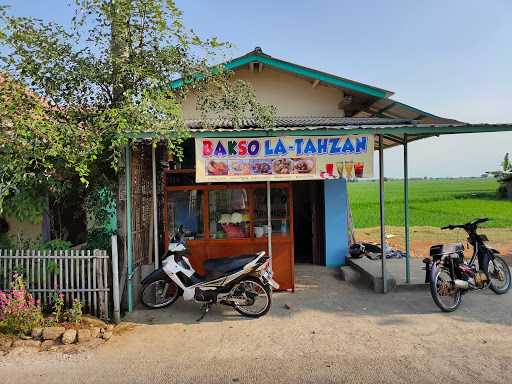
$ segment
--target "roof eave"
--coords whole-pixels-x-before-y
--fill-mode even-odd
[[[379,98],[387,98],[394,94],[393,92],[383,89],[365,84],[309,68],[271,57],[267,55],[252,52],[232,60],[223,64],[224,68],[231,70],[237,69],[252,62],[256,62],[297,75],[306,77],[323,82],[330,85],[351,90],[360,93]],[[183,79],[177,79],[171,82],[172,89],[180,88],[183,84]]]

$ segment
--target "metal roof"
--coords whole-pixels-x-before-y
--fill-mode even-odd
[[[319,136],[361,134],[383,135],[384,143],[384,149],[403,144],[405,141],[410,142],[430,137],[449,134],[512,131],[512,123],[502,124],[471,124],[454,121],[441,124],[426,124],[417,120],[378,118],[353,118],[331,117],[277,117],[275,126],[267,128],[257,126],[254,120],[250,119],[243,120],[236,128],[231,121],[218,119],[209,121],[205,128],[198,120],[189,120],[185,122],[191,130],[193,136],[200,137],[260,137],[289,135],[294,136]],[[376,136],[375,148],[378,148],[378,140]]]
[[[336,117],[319,117],[315,116],[305,117],[294,117],[278,116],[275,120],[275,128],[319,127],[344,126],[365,125],[385,125],[408,124],[414,123],[414,121],[409,119],[379,118],[358,118]],[[187,127],[194,130],[211,129],[224,129],[229,128],[246,129],[263,128],[258,125],[256,119],[251,118],[243,119],[238,124],[234,124],[233,120],[221,118],[216,119],[198,120],[193,119],[185,121]]]
[[[405,141],[410,142],[430,137],[451,134],[497,132],[512,131],[512,123],[498,124],[472,124],[457,122],[438,124],[427,124],[417,120],[380,118],[354,118],[332,117],[277,117],[275,127],[259,127],[253,119],[244,119],[236,128],[230,120],[222,119],[208,120],[205,128],[199,120],[187,120],[185,123],[194,137],[223,137],[227,138],[246,137],[268,137],[289,135],[290,136],[327,136],[360,134],[383,135],[384,143],[384,149],[403,144]],[[143,139],[155,138],[155,132],[148,131],[136,137]],[[378,139],[376,135],[375,148],[378,149]]]

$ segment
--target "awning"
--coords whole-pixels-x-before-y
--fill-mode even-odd
[[[375,149],[379,148],[377,135],[383,135],[383,141],[384,149],[404,144],[406,136],[408,142],[431,137],[451,134],[497,132],[512,131],[512,123],[489,124],[485,123],[466,123],[453,120],[438,118],[436,123],[426,123],[417,120],[388,118],[355,118],[333,117],[277,117],[274,126],[265,128],[258,125],[254,119],[244,119],[235,125],[230,119],[215,119],[203,121],[199,120],[188,120],[184,122],[190,130],[193,137],[253,137],[294,136],[319,136],[365,134],[375,135]],[[146,131],[134,138],[143,139],[155,138],[156,132]]]
[[[203,122],[198,120],[189,120],[185,122],[195,137],[246,137],[279,136],[283,135],[296,136],[318,135],[363,134],[383,135],[383,141],[384,149],[403,144],[406,136],[408,142],[435,136],[450,134],[491,132],[512,131],[512,123],[496,124],[472,124],[446,119],[437,119],[444,122],[428,123],[416,120],[389,118],[354,118],[332,117],[277,117],[275,127],[266,128],[258,126],[254,119],[245,119],[235,126],[232,121],[225,119],[216,119]],[[375,148],[378,149],[378,137],[376,136]]]

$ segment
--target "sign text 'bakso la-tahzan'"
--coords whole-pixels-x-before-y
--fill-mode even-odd
[[[349,136],[291,136],[256,138],[196,138],[196,182],[235,182],[276,180],[306,180],[340,178],[351,179],[373,177],[373,163],[374,141],[372,135],[353,135]]]

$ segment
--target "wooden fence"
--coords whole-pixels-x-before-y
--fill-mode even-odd
[[[33,295],[36,300],[40,300],[43,307],[51,307],[51,295],[55,293],[63,293],[65,302],[69,307],[75,299],[79,299],[84,305],[84,311],[107,320],[109,316],[109,257],[104,250],[88,251],[83,250],[57,251],[7,250],[0,250],[0,289],[5,290],[9,289],[13,273],[23,274],[27,288]]]

